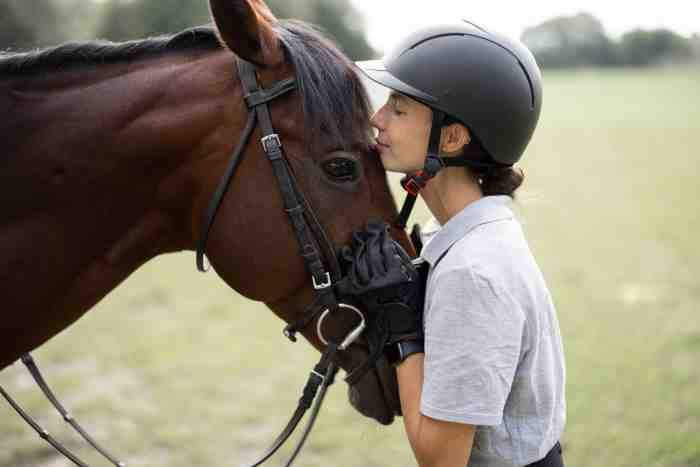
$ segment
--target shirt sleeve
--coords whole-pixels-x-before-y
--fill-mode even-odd
[[[434,285],[425,318],[425,350],[423,390],[421,400],[421,411],[424,415],[440,420],[479,425],[499,425],[502,421],[504,408],[520,358],[521,344],[525,320],[522,309],[507,291],[494,281],[479,274],[469,267],[442,271],[431,281]]]

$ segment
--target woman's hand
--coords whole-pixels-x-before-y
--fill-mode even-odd
[[[340,259],[345,273],[344,278],[337,284],[337,290],[341,295],[359,303],[367,314],[369,327],[368,336],[375,344],[385,346],[409,338],[422,338],[422,313],[424,282],[408,256],[401,246],[390,237],[388,224],[381,222],[369,222],[365,230],[354,233],[351,246],[343,248]]]

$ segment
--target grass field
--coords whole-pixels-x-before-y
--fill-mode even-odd
[[[544,109],[540,127],[523,163],[527,178],[516,207],[552,291],[559,314],[567,360],[568,420],[563,442],[568,467],[700,466],[700,252],[696,235],[700,234],[700,193],[697,163],[700,144],[700,70],[685,70],[548,72],[545,76]],[[82,320],[33,354],[67,406],[102,440],[134,466],[159,467],[242,465],[263,451],[286,422],[317,354],[303,343],[291,344],[281,335],[282,323],[263,307],[240,298],[213,275],[196,274],[193,253],[159,258],[141,269]],[[315,430],[299,460],[300,466],[415,466],[400,420],[389,428],[381,427],[355,413],[347,404],[344,382],[332,387]],[[68,466],[4,404],[0,402],[0,467]],[[57,416],[19,364],[0,373],[0,384],[10,390],[51,432],[77,450],[92,465],[107,465],[82,446]],[[291,445],[269,463],[280,465],[291,450]]]

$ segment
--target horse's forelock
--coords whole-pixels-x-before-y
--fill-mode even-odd
[[[309,24],[294,20],[285,20],[276,24],[275,29],[287,53],[288,58],[294,67],[296,76],[303,102],[304,119],[307,130],[307,140],[313,145],[325,145],[340,149],[349,149],[359,142],[366,143],[369,132],[370,105],[368,96],[353,63],[321,32]]]

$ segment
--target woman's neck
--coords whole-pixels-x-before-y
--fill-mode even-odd
[[[464,209],[469,204],[480,199],[484,196],[479,185],[469,176],[463,168],[455,167],[453,168],[445,168],[438,173],[435,177],[428,182],[425,188],[421,191],[421,195],[429,209],[438,222],[443,225],[453,217]]]

